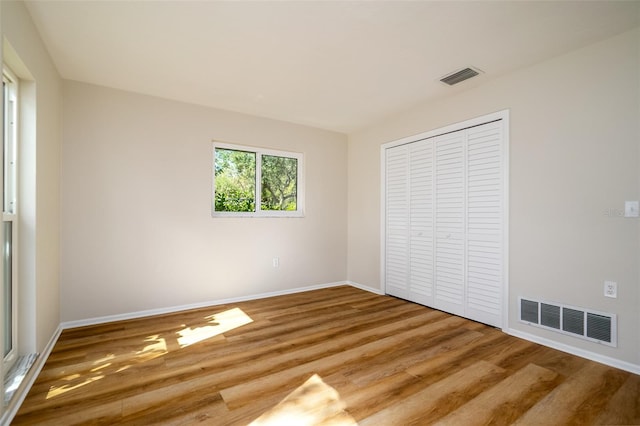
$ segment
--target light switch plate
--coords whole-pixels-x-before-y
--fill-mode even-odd
[[[625,217],[631,218],[635,218],[640,217],[640,202],[638,201],[625,201]]]

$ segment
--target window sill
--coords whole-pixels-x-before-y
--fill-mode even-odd
[[[28,354],[30,355],[20,356],[13,366],[9,370],[5,376],[4,383],[4,404],[7,405],[11,400],[15,392],[19,387],[37,358],[39,354]]]

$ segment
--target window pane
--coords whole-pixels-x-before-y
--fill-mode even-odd
[[[256,166],[256,157],[255,153],[231,149],[215,148],[215,197],[214,210],[220,212],[254,212],[255,208],[256,190],[255,186]]]
[[[3,120],[4,127],[3,148],[4,155],[3,172],[4,180],[3,203],[3,211],[6,213],[15,213],[15,201],[16,175],[15,164],[16,142],[16,88],[14,83],[3,74],[4,115]]]
[[[297,211],[297,191],[298,187],[297,178],[298,162],[296,158],[266,155],[262,155],[261,180],[261,210],[270,210]]]
[[[12,228],[13,222],[8,222],[4,222],[3,243],[3,281],[4,303],[3,309],[4,321],[4,350],[3,359],[12,350],[13,334],[12,291]]]

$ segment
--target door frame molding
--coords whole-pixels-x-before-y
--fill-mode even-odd
[[[387,295],[386,278],[386,153],[388,149],[449,133],[458,131],[495,121],[501,120],[503,127],[502,131],[503,143],[503,162],[502,166],[504,199],[503,212],[503,233],[502,237],[503,251],[503,264],[502,277],[503,281],[502,298],[503,311],[501,329],[506,332],[509,328],[509,192],[509,156],[510,136],[509,109],[499,111],[448,125],[385,143],[380,146],[380,282],[380,288]]]

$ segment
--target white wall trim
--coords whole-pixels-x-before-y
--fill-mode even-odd
[[[385,295],[384,291],[361,284],[351,281],[347,281],[346,283],[351,286],[355,288],[373,293],[379,295]]]
[[[388,142],[381,145],[381,150],[385,150],[393,147],[410,143],[448,133],[494,121],[508,119],[510,109],[504,109],[502,110],[454,123],[430,130]]]
[[[640,365],[635,364],[624,361],[565,344],[546,338],[511,328],[504,330],[507,334],[527,340],[536,343],[571,354],[616,368],[630,372],[634,374],[640,374]]]
[[[42,352],[40,353],[19,387],[14,394],[7,408],[2,417],[0,417],[0,425],[8,425],[17,413],[17,412],[40,373],[60,336],[63,328],[59,325],[52,335]]]
[[[97,317],[79,320],[62,322],[61,326],[63,330],[66,329],[100,324],[117,321],[127,320],[188,310],[253,300],[261,299],[271,297],[297,293],[349,284],[345,281],[339,282],[327,283],[284,290],[230,298],[214,300],[183,305],[173,306],[134,312]]]

